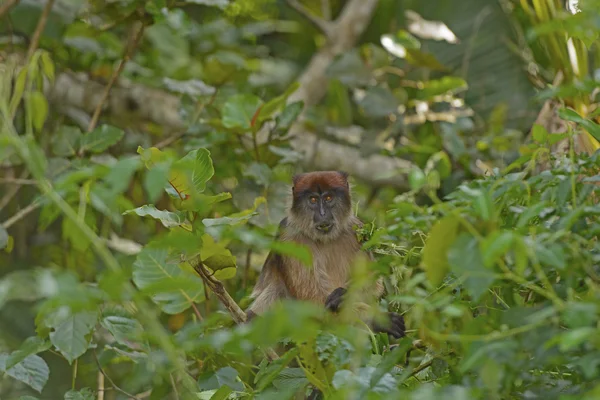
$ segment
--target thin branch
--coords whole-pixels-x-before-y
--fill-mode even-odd
[[[7,12],[14,6],[19,3],[20,0],[7,0],[1,5],[0,6],[0,19],[2,19]]]
[[[143,23],[126,50],[124,55],[118,66],[113,73],[109,82],[106,86],[100,101],[97,105],[87,130],[90,132],[96,127],[98,121],[104,104],[108,98],[110,91],[124,68],[125,64],[130,60],[144,32],[145,26]]]
[[[239,324],[246,322],[246,315],[244,312],[226,290],[222,283],[210,275],[209,272],[199,259],[196,259],[190,262],[194,269],[199,275],[205,283],[218,298],[228,311],[238,325]],[[275,351],[269,348],[263,350],[266,357],[272,361],[279,358]]]
[[[296,0],[287,0],[287,4],[310,22],[314,26],[328,37],[330,36],[331,28],[331,24],[327,21],[315,15],[309,10],[304,6]]]
[[[0,184],[5,184],[26,185],[32,185],[36,184],[36,180],[17,178],[0,178]],[[2,208],[0,205],[0,209]]]
[[[117,386],[111,378],[106,373],[102,367],[99,361],[95,351],[94,350],[93,355],[100,373],[106,378],[114,389],[124,395],[130,398],[131,399],[138,400],[137,396],[131,394]]]
[[[26,216],[30,213],[35,210],[41,206],[41,202],[33,202],[28,206],[22,209],[10,218],[5,221],[5,222],[1,224],[4,229],[7,229],[15,223],[17,222]]]
[[[0,200],[0,210],[7,206],[12,199],[17,193],[21,187],[21,183],[19,183],[9,189],[4,196]],[[21,176],[18,178],[14,178],[10,177],[8,178],[4,178],[7,182],[11,179],[18,180],[22,180],[28,177],[29,174],[27,170],[26,170],[21,173]],[[13,182],[16,183],[18,182]]]
[[[29,48],[28,47],[27,59],[29,60],[38,47],[39,43],[42,33],[45,28],[49,15],[54,4],[55,0],[48,0],[41,15],[33,35],[32,36]]]

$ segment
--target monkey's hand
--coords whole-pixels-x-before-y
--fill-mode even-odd
[[[383,332],[387,333],[397,339],[405,336],[405,322],[403,316],[399,314],[392,312],[387,312],[388,320],[386,323],[380,324],[376,322],[373,323],[373,328],[375,332]]]
[[[344,296],[347,291],[345,288],[339,287],[332,292],[326,299],[325,304],[326,309],[334,313],[338,312],[340,308],[343,301]]]

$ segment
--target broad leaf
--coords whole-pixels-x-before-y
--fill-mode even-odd
[[[42,358],[36,355],[31,355],[27,357],[19,363],[11,368],[7,369],[6,364],[8,358],[8,354],[0,354],[0,371],[4,372],[9,376],[29,386],[38,392],[41,393],[48,380],[50,371],[48,366]]]
[[[97,313],[84,311],[70,315],[55,327],[54,331],[50,332],[50,339],[53,345],[60,351],[70,364],[77,358],[84,354],[87,350],[91,339],[91,333],[97,322]]]
[[[578,123],[582,127],[597,140],[600,141],[600,125],[592,121],[581,116],[574,110],[565,108],[558,109],[558,114],[562,119],[573,122]]]
[[[154,205],[145,205],[132,210],[128,210],[123,213],[125,215],[134,213],[140,216],[149,216],[160,221],[166,228],[170,228],[178,226],[185,225],[187,230],[192,229],[183,212],[173,212],[164,210],[160,210],[156,209]]]
[[[238,94],[233,96],[224,104],[222,112],[222,120],[223,126],[230,129],[239,128],[245,131],[249,131],[254,125],[256,121],[257,115],[263,103],[261,99],[251,94]]]
[[[93,130],[92,132],[86,133],[80,138],[80,152],[88,152],[99,153],[103,152],[113,145],[120,141],[124,135],[124,131],[116,127],[108,125],[103,125]]]
[[[169,181],[173,189],[177,192],[175,197],[185,199],[191,196],[195,196],[203,192],[206,188],[206,183],[211,179],[215,172],[209,150],[203,148],[191,151],[185,156],[174,163],[171,168],[170,179]]]
[[[61,157],[69,157],[75,155],[78,147],[79,147],[79,142],[82,136],[82,132],[79,128],[72,126],[62,126],[60,130],[56,134],[52,136],[51,140],[52,150],[55,155]]]
[[[92,390],[92,389],[86,387],[78,391],[76,390],[69,390],[69,391],[65,393],[64,400],[95,400],[96,398],[95,394]]]
[[[33,336],[26,339],[21,345],[19,349],[11,353],[9,357],[6,359],[6,363],[5,368],[9,369],[22,361],[29,356],[48,350],[51,346],[51,343],[37,336]]]
[[[478,244],[477,239],[466,233],[461,233],[456,240],[448,250],[448,261],[451,271],[458,276],[465,278],[465,286],[471,295],[474,301],[477,302],[481,296],[495,280],[494,274],[485,267]]]
[[[176,259],[168,259],[168,250],[163,248],[155,248],[147,246],[139,253],[133,266],[133,280],[137,287],[146,293],[151,292],[152,299],[166,314],[176,314],[184,311],[190,307],[192,303],[204,301],[204,289],[202,281],[198,276],[182,269]],[[188,282],[188,287],[181,288],[180,281]]]

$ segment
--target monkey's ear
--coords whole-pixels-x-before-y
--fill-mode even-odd
[[[344,180],[346,183],[347,186],[348,184],[348,180],[349,174],[347,172],[343,171],[337,171],[339,175],[341,175]]]

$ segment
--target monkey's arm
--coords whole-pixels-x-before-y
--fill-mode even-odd
[[[247,320],[251,319],[255,316],[263,313],[277,300],[288,296],[288,291],[283,276],[284,260],[282,256],[274,252],[270,252],[267,257],[259,275],[258,279],[251,296],[254,300],[246,312]],[[287,218],[284,218],[280,223],[276,238],[280,238],[281,234],[287,223]]]

